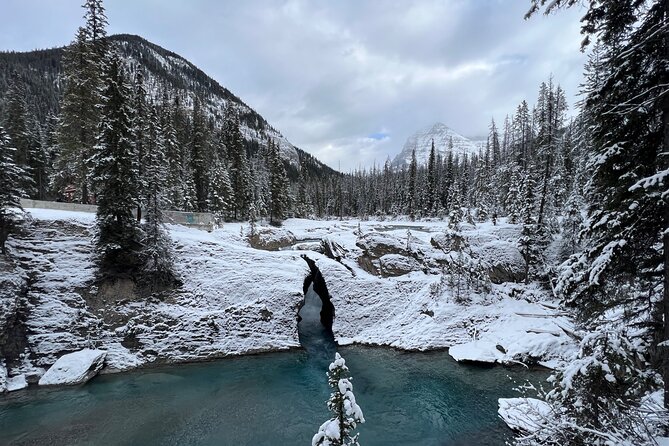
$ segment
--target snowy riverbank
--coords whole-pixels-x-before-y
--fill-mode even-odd
[[[490,293],[470,293],[468,303],[456,303],[449,288],[439,287],[438,263],[444,252],[431,245],[431,239],[445,229],[445,222],[381,222],[288,220],[283,228],[292,233],[298,246],[276,251],[255,250],[240,233],[240,224],[229,224],[210,233],[178,226],[167,226],[174,241],[178,271],[184,285],[179,289],[140,300],[125,286],[98,290],[90,286],[94,271],[91,247],[94,215],[82,213],[28,209],[34,218],[25,234],[10,240],[11,262],[0,265],[0,281],[15,284],[0,296],[4,317],[0,319],[0,333],[13,333],[12,355],[0,366],[0,377],[37,376],[64,354],[88,347],[107,351],[104,372],[120,371],[155,363],[195,361],[224,356],[298,347],[296,311],[303,299],[302,283],[309,270],[301,255],[305,254],[315,261],[326,281],[336,313],[333,329],[339,344],[373,344],[413,350],[445,348],[477,340],[496,348],[495,360],[502,362],[537,360],[553,366],[575,348],[561,328],[571,326],[567,317],[556,313],[548,295],[537,286],[514,283],[493,284]],[[404,244],[409,226],[412,234],[408,251],[369,261],[383,268],[387,258],[399,259],[415,270],[390,277],[371,275],[361,258],[373,249],[359,238]],[[465,226],[464,231],[476,253],[511,246],[518,229],[513,225]],[[340,251],[339,261],[304,247],[316,249],[318,240],[325,238]]]

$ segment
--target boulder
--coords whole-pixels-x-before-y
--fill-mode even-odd
[[[256,249],[260,249],[270,251],[276,251],[280,249],[288,247],[296,243],[296,239],[293,233],[285,229],[279,228],[260,228],[255,234],[248,237],[249,242],[252,247]]]
[[[102,350],[86,349],[72,353],[66,354],[60,357],[39,380],[39,385],[78,385],[86,382],[98,373],[103,366],[105,357],[107,352]]]
[[[398,254],[386,254],[379,259],[380,269],[381,276],[390,277],[400,276],[415,271],[421,271],[421,264],[413,258]]]
[[[374,232],[370,232],[359,237],[356,242],[356,245],[364,251],[366,255],[374,259],[378,259],[388,254],[399,254],[405,256],[409,254],[407,247],[406,238],[402,239],[386,233]]]
[[[491,282],[495,283],[514,282],[522,282],[524,278],[525,263],[523,258],[515,243],[499,240],[498,240],[481,245],[477,250],[480,257],[487,266],[488,272]]]
[[[20,390],[28,387],[28,383],[24,374],[21,374],[16,376],[8,378],[7,381],[7,391],[10,392]]]

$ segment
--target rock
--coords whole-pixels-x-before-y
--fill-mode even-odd
[[[38,384],[40,379],[44,374],[44,370],[43,369],[39,369],[34,371],[26,373],[25,375],[25,379],[27,383],[27,384],[31,385],[32,384]]]
[[[282,248],[288,247],[296,243],[296,239],[293,233],[285,229],[279,228],[261,228],[253,235],[248,237],[249,242],[252,247],[256,249],[260,249],[270,251],[276,251]]]
[[[75,385],[85,383],[99,372],[103,365],[106,354],[106,351],[89,349],[85,349],[77,352],[67,354],[60,357],[39,380],[39,385]]]
[[[545,401],[533,398],[500,398],[498,401],[498,414],[502,419],[511,429],[527,433],[532,433],[537,431],[547,419],[549,419],[552,412],[551,406]]]
[[[7,390],[7,371],[1,361],[0,363],[0,393],[6,392]]]
[[[328,257],[339,262],[346,256],[347,250],[339,244],[333,241],[329,238],[323,238],[320,243],[321,247],[321,252]]]
[[[312,251],[320,253],[323,253],[323,249],[321,243],[319,242],[304,242],[302,243],[298,243],[293,246],[292,249],[300,251]]]
[[[409,255],[406,244],[406,238],[403,240],[389,234],[376,232],[371,232],[363,235],[356,240],[356,245],[362,249],[365,253],[367,255],[373,259],[378,259],[388,254],[399,254],[404,256]]]
[[[379,259],[381,276],[390,277],[400,276],[415,271],[421,271],[421,264],[413,258],[397,254],[386,254]]]
[[[504,359],[504,355],[496,349],[496,343],[485,341],[476,340],[467,343],[453,346],[449,348],[449,355],[459,362],[470,362],[491,363],[502,362]]]
[[[497,284],[507,282],[522,282],[524,279],[524,261],[522,256],[516,245],[510,242],[499,240],[487,243],[477,249],[481,258],[487,266],[488,274],[492,282]]]
[[[505,354],[507,353],[506,349],[502,346],[498,344],[497,343],[496,348],[497,350],[502,353]]]
[[[16,376],[7,379],[7,391],[10,392],[20,390],[28,387],[28,383],[24,374]]]

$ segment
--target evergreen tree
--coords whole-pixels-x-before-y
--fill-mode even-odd
[[[100,112],[102,80],[107,55],[106,30],[107,21],[101,0],[86,0],[84,5],[86,25],[78,30],[75,42],[66,49],[63,59],[63,66],[65,89],[61,105],[60,124],[58,135],[61,156],[59,160],[58,170],[61,174],[55,186],[62,192],[63,188],[69,184],[76,185],[76,199],[86,204],[89,200],[89,168],[88,161],[96,141],[97,129],[100,118]]]
[[[158,125],[150,122],[149,112],[147,100],[147,94],[144,83],[142,71],[138,70],[135,76],[134,87],[134,92],[132,100],[132,122],[133,142],[137,156],[138,177],[139,181],[137,186],[140,199],[137,207],[136,214],[137,221],[140,222],[142,218],[142,206],[147,204],[146,190],[147,186],[147,179],[145,175],[147,159],[146,152],[146,147],[149,143],[150,131],[156,129],[149,129],[150,125]]]
[[[16,76],[11,79],[10,87],[7,93],[7,103],[4,124],[5,131],[10,140],[9,145],[15,149],[15,162],[19,166],[27,173],[21,177],[20,187],[27,196],[35,196],[36,194],[34,178],[31,178],[32,168],[39,152],[37,139],[30,132],[28,122],[28,108],[26,102],[26,93],[22,82]]]
[[[270,179],[270,192],[271,196],[270,209],[270,224],[279,224],[286,217],[286,213],[290,206],[290,197],[288,191],[288,182],[284,165],[280,155],[278,145],[270,140],[268,143],[268,159]]]
[[[130,101],[130,90],[119,56],[113,54],[108,65],[103,92],[104,101],[101,108],[100,134],[89,164],[93,167],[91,179],[96,194],[98,207],[96,217],[97,224],[96,245],[99,266],[103,277],[136,273],[141,264],[140,253],[142,234],[138,223],[132,214],[139,201],[137,157],[133,141]]]
[[[406,208],[409,216],[413,221],[415,218],[415,210],[417,203],[417,189],[416,191],[417,183],[417,161],[416,159],[415,148],[412,152],[412,157],[411,162],[409,168],[408,176],[407,195],[407,206]]]
[[[438,197],[437,194],[437,164],[435,148],[433,139],[431,146],[427,169],[427,177],[426,198],[424,201],[425,206],[424,215],[434,216],[436,213],[436,205]]]
[[[143,256],[140,282],[151,291],[174,282],[175,278],[173,270],[173,256],[170,239],[164,227],[162,210],[165,206],[164,193],[164,180],[166,173],[165,153],[162,133],[156,108],[150,107],[150,111],[147,117],[147,132],[144,142],[144,168],[143,175],[144,197],[146,209],[142,243]]]
[[[21,209],[20,199],[22,194],[21,185],[26,174],[24,170],[15,162],[15,154],[16,150],[12,147],[8,136],[2,127],[0,127],[0,252],[6,256],[6,242],[15,224],[17,214],[17,210]]]
[[[208,164],[210,148],[206,118],[204,112],[202,102],[199,97],[196,96],[194,101],[190,147],[190,158],[193,183],[195,188],[196,208],[198,211],[203,212],[207,210],[207,202],[209,194],[209,179]]]
[[[353,435],[352,432],[360,422],[364,424],[365,420],[361,408],[357,405],[353,390],[349,370],[340,354],[335,352],[335,360],[329,366],[328,383],[333,391],[327,403],[328,409],[332,412],[333,417],[321,425],[318,431],[312,439],[312,446],[359,446],[358,440],[359,434]]]
[[[233,215],[235,220],[246,215],[251,196],[251,189],[250,174],[246,152],[239,126],[239,119],[233,110],[229,108],[224,125],[225,143],[230,164],[229,169],[232,186],[234,194]]]
[[[229,218],[231,209],[233,208],[234,196],[232,187],[227,167],[224,161],[219,158],[218,154],[214,154],[213,166],[210,171],[210,185],[209,208],[217,217],[220,220]]]

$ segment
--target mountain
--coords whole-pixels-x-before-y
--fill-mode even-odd
[[[444,124],[437,122],[431,126],[421,129],[408,138],[404,145],[402,150],[394,159],[392,163],[395,167],[407,166],[411,162],[412,152],[415,148],[416,154],[416,158],[419,165],[427,164],[431,149],[432,141],[434,141],[435,148],[438,154],[444,156],[448,153],[450,141],[452,140],[454,154],[477,154],[481,148],[485,148],[486,141],[481,141],[471,140],[459,134]]]
[[[142,68],[149,95],[155,100],[159,101],[165,87],[173,94],[183,98],[183,103],[187,108],[191,108],[194,95],[198,94],[203,98],[206,109],[215,126],[220,127],[227,107],[231,106],[240,116],[241,130],[248,144],[247,151],[252,152],[260,146],[265,146],[269,137],[278,143],[282,157],[293,169],[305,159],[310,170],[320,173],[335,173],[332,169],[291,144],[280,132],[269,124],[266,119],[231,92],[183,57],[135,35],[120,34],[109,37],[109,42],[121,55],[129,68]],[[40,121],[44,122],[49,114],[57,114],[62,93],[60,78],[62,70],[61,61],[64,48],[58,48],[19,53],[15,52],[0,52],[0,100],[5,97],[12,78],[17,76],[24,82],[27,94],[27,101]],[[4,105],[0,102],[0,112]]]

